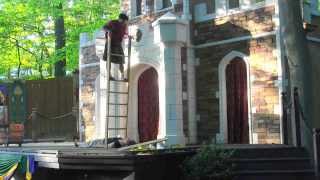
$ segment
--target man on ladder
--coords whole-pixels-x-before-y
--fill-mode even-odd
[[[118,20],[114,20],[110,21],[105,25],[103,27],[106,33],[106,36],[107,40],[105,46],[104,54],[103,56],[103,60],[107,61],[108,57],[108,36],[111,37],[111,43],[110,47],[111,49],[111,53],[110,58],[112,63],[117,64],[119,64],[119,69],[121,73],[122,80],[126,80],[124,76],[124,62],[125,64],[124,52],[122,46],[122,42],[125,36],[129,35],[128,34],[127,28],[129,19],[127,15],[123,13],[122,12],[119,16]],[[109,71],[110,79],[111,80],[115,80],[115,78],[111,75],[111,71]]]
[[[106,97],[107,101],[106,108],[106,118],[105,139],[104,143],[108,144],[116,139],[115,143],[119,145],[120,144],[120,139],[127,138],[127,125],[128,115],[129,93],[129,85],[130,63],[131,45],[131,41],[132,37],[128,36],[128,16],[122,13],[119,16],[118,20],[113,20],[109,22],[103,27],[106,33],[107,43],[106,41],[103,59],[107,61],[107,71],[109,71],[109,78],[107,81],[107,91]],[[119,65],[119,69],[121,73],[121,78],[115,79],[111,72],[111,63]],[[122,42],[126,35],[128,38],[128,54],[124,56],[124,52],[122,46]],[[124,66],[125,62],[127,66],[127,71],[125,77],[124,70]],[[125,60],[127,57],[127,61]]]

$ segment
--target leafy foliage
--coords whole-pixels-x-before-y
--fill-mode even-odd
[[[93,32],[101,27],[108,20],[116,17],[119,10],[119,0],[9,0],[0,0],[0,63],[0,77],[5,78],[21,77],[24,78],[44,78],[52,76],[52,72],[53,64],[61,58],[62,51],[66,52],[67,70],[72,71],[78,66],[79,38],[80,33],[85,32]],[[66,33],[66,47],[58,51],[55,51],[54,19],[62,15],[64,17]],[[63,11],[59,11],[56,7],[61,3],[63,7]]]
[[[215,145],[204,145],[197,154],[190,158],[185,161],[183,165],[183,169],[187,179],[196,180],[227,180],[232,179],[232,174],[233,166],[230,160],[234,153],[234,150],[229,150],[223,149]]]

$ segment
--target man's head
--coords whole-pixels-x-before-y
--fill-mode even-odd
[[[123,13],[120,13],[119,16],[119,21],[125,23],[126,25],[129,19],[127,15]]]

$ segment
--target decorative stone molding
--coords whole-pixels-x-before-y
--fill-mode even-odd
[[[152,27],[153,25],[155,31],[154,42],[157,43],[163,42],[164,43],[187,43],[187,38],[186,40],[187,35],[188,21],[181,19],[174,14],[170,12],[168,12],[153,23],[152,22]]]

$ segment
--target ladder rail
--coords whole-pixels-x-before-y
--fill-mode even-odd
[[[128,123],[129,117],[128,119],[129,115],[129,107],[130,91],[130,69],[131,65],[130,67],[131,59],[131,50],[132,36],[129,36],[128,49],[128,56],[127,73],[127,77],[128,81],[127,90],[128,94],[127,95],[127,110],[126,108],[127,116],[128,116],[127,119],[125,126],[126,127],[125,134],[127,138],[128,136]]]
[[[108,33],[107,38],[107,44],[108,42],[107,49],[107,64],[106,62],[107,68],[107,79],[106,100],[106,125],[105,132],[106,142],[108,145],[109,133],[109,116],[110,114],[109,109],[109,105],[108,105],[110,98],[110,93],[108,92],[110,88],[110,77],[111,71],[110,73],[111,61],[111,37],[110,33]],[[107,149],[109,148],[107,145]]]

